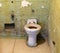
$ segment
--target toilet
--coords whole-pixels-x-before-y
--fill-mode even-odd
[[[37,36],[40,31],[41,27],[41,26],[37,24],[37,20],[35,19],[29,19],[28,18],[27,23],[24,27],[24,28],[26,32],[28,37],[27,44],[29,46],[36,46],[37,44]]]

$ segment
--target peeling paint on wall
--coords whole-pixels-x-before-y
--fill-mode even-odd
[[[24,26],[26,24],[27,19],[29,19],[29,18],[36,18],[38,20],[38,24],[40,24],[42,26],[42,30],[43,32],[42,33],[45,33],[45,35],[48,34],[47,32],[49,30],[47,29],[48,28],[47,25],[48,23],[47,22],[48,22],[48,17],[49,17],[49,9],[50,9],[50,6],[49,5],[50,5],[50,0],[38,0],[38,1],[37,0],[28,0],[29,3],[31,3],[31,5],[27,7],[21,8],[21,2],[22,2],[22,0],[13,0],[13,3],[11,3],[11,0],[0,0],[3,6],[0,8],[0,21],[1,23],[0,23],[0,27],[2,27],[2,29],[4,29],[4,23],[13,23],[13,21],[11,20],[11,11],[14,11],[14,14],[15,16],[14,16],[15,27],[16,27],[16,29],[20,29],[20,35],[25,35]],[[44,30],[44,29],[46,29]],[[19,21],[18,21],[19,20]],[[18,25],[19,25],[19,26]],[[17,26],[18,26],[18,27]],[[17,30],[16,31],[17,31]],[[46,31],[46,32],[45,31]]]

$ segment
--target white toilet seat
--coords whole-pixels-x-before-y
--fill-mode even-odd
[[[40,30],[41,28],[41,26],[37,24],[26,24],[24,28],[27,30],[31,31]],[[30,27],[36,27],[34,28],[28,28]]]

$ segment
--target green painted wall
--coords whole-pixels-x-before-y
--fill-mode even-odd
[[[13,3],[11,3],[11,0],[0,0],[0,3],[2,3],[2,7],[0,7],[0,26],[2,30],[4,26],[4,23],[12,23],[11,16],[12,11],[14,11],[15,19],[16,29],[18,29],[20,30],[20,34],[22,35],[26,34],[24,32],[24,26],[26,23],[27,19],[32,18],[37,18],[38,20],[38,25],[39,23],[42,27],[42,29],[48,30],[46,26],[47,26],[48,22],[49,13],[50,7],[50,0],[27,0],[32,3],[32,5],[27,7],[21,8],[21,1],[23,0],[13,0]],[[32,8],[35,12],[33,14],[32,12]],[[41,6],[44,6],[44,8],[41,8]],[[18,31],[19,30],[17,30],[17,31]]]

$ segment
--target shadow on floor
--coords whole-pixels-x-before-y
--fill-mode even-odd
[[[45,40],[43,37],[42,35],[41,37],[41,34],[37,36],[37,41],[38,45],[42,44],[46,41]]]

